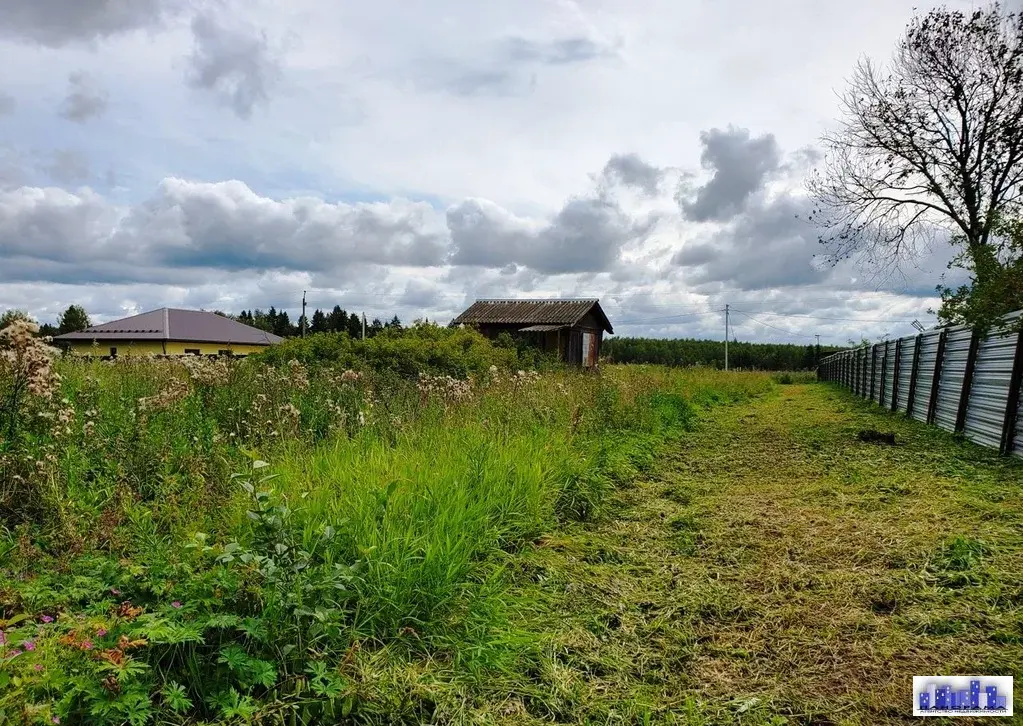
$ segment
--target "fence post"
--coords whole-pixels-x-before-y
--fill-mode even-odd
[[[907,404],[906,417],[908,418],[912,416],[916,391],[918,373],[919,371],[919,361],[922,342],[922,334],[918,334],[915,339],[913,358],[911,369],[910,381],[907,399]]]
[[[929,425],[934,423],[942,369],[947,336],[947,329],[942,329],[939,336],[935,365],[931,387],[931,392],[926,421]]]
[[[869,388],[870,390],[870,399],[874,401],[875,395],[876,376],[877,356],[877,347],[875,343],[871,348],[870,384]]]
[[[960,434],[964,431],[970,395],[971,391],[980,339],[977,329],[972,332],[958,408],[955,426],[955,431]]]
[[[1023,328],[1017,334],[1017,340],[1012,371],[1009,382],[1008,398],[1004,415],[1000,445],[1000,454],[1009,455],[1013,453],[1015,442],[1015,431],[1019,413],[1020,392],[1023,385]]]
[[[890,410],[894,413],[897,409],[897,405],[899,389],[900,362],[902,343],[902,338],[896,340],[895,359],[893,365],[893,379],[891,393],[891,403]]]

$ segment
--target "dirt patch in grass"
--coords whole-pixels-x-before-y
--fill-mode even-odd
[[[911,722],[911,676],[930,674],[1019,674],[1023,669],[1023,465],[935,430],[882,411],[825,385],[788,385],[753,404],[711,410],[702,426],[659,463],[652,474],[618,496],[610,515],[598,523],[572,526],[556,541],[524,555],[545,578],[521,578],[517,590],[549,642],[558,688],[533,699],[533,708],[518,721],[549,719],[590,723],[771,724],[794,723],[881,724]],[[899,446],[863,446],[858,431],[890,431]]]

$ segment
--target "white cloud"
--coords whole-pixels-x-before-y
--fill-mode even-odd
[[[714,315],[701,316],[732,298],[784,312],[866,318],[924,315],[940,264],[878,293],[855,269],[813,269],[814,233],[797,225],[799,181],[815,139],[835,115],[834,93],[859,55],[888,56],[917,0],[871,0],[846,6],[800,0],[784,3],[701,3],[545,0],[493,4],[451,0],[428,4],[383,0],[371,4],[257,0],[42,0],[26,3],[0,1],[0,98],[18,98],[7,113],[0,157],[0,306],[81,299],[113,316],[123,303],[294,307],[298,286],[307,285],[325,299],[350,298],[384,313],[451,315],[474,294],[601,295],[621,320],[646,320],[693,311],[696,317],[615,327],[624,332],[716,334]],[[807,333],[823,322],[784,318],[777,326]],[[680,208],[671,198],[681,171],[692,174]],[[745,322],[750,336],[783,336],[769,328]],[[836,322],[827,335],[853,338]],[[117,171],[105,188],[100,178],[108,168]]]

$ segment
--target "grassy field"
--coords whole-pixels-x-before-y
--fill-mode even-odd
[[[633,366],[606,367],[600,375],[507,370],[508,352],[460,332],[426,331],[354,369],[331,366],[335,351],[325,350],[298,360],[55,362],[23,335],[0,364],[0,605],[0,723],[195,724],[437,723],[746,724],[900,722],[908,712],[911,675],[934,673],[1019,673],[1023,660],[1022,466],[923,426],[878,411],[808,377]],[[862,443],[855,434],[864,427],[896,432],[897,446]],[[433,372],[409,378],[408,360]]]
[[[599,376],[555,370],[543,374],[486,367],[489,348],[475,339],[444,337],[456,364],[463,339],[475,348],[471,380],[430,374],[411,379],[387,367],[339,370],[323,363],[123,360],[113,364],[50,360],[29,336],[18,334],[0,380],[3,426],[0,460],[0,723],[67,723],[403,723],[505,720],[500,702],[523,684],[542,689],[555,660],[512,588],[524,553],[568,523],[601,519],[609,493],[655,463],[656,453],[687,434],[703,409],[749,400],[771,388],[769,377],[640,367],[609,369]],[[422,360],[443,360],[426,350]]]
[[[728,724],[885,724],[911,721],[911,676],[939,674],[1022,675],[1023,663],[1023,461],[1005,459],[932,428],[885,413],[837,389],[821,385],[787,385],[751,404],[708,411],[703,424],[659,461],[650,474],[616,492],[608,516],[596,524],[574,524],[545,540],[520,563],[517,592],[544,627],[554,657],[546,691],[525,687],[505,705],[521,722]],[[856,434],[866,428],[896,433],[897,446],[862,443]]]

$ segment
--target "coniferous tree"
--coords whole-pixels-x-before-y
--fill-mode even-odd
[[[62,334],[80,331],[91,326],[91,321],[86,311],[82,306],[72,304],[58,317],[57,334]]]
[[[328,317],[327,324],[328,330],[339,333],[347,331],[348,325],[348,313],[338,305],[335,305]]]
[[[310,320],[310,332],[317,333],[327,332],[329,330],[328,326],[327,317],[320,309],[316,309],[313,313]]]
[[[349,336],[355,339],[358,339],[362,337],[362,320],[359,315],[353,312],[349,316],[347,324],[347,329]],[[367,337],[369,333],[367,329]]]

